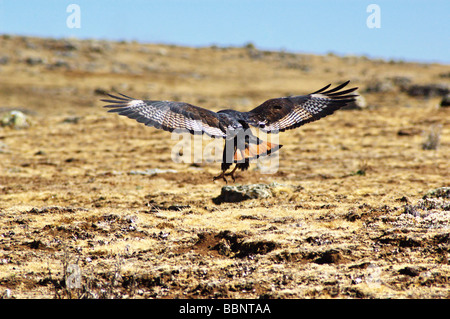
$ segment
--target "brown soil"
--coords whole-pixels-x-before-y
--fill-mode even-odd
[[[12,298],[442,298],[449,298],[450,274],[450,213],[448,193],[425,195],[433,189],[450,185],[450,108],[438,107],[442,95],[427,91],[418,95],[409,90],[414,85],[449,85],[450,66],[377,60],[351,56],[319,56],[260,51],[253,48],[192,48],[123,42],[60,40],[2,36],[0,40],[0,111],[22,110],[31,122],[27,128],[0,127],[0,295]],[[248,110],[269,98],[309,93],[331,82],[337,84],[349,78],[368,103],[363,110],[342,110],[322,120],[280,135],[279,170],[273,174],[262,174],[253,164],[248,172],[238,172],[236,184],[275,184],[270,197],[215,204],[213,200],[220,195],[224,181],[211,181],[221,168],[218,163],[184,164],[171,161],[171,148],[176,142],[170,134],[106,112],[100,101],[102,91],[118,91],[137,98],[180,100],[215,110],[225,107]],[[439,145],[431,150],[421,148],[433,128],[438,129]],[[73,278],[71,265],[77,265],[81,277],[75,288],[66,283]],[[175,170],[145,176],[147,169]]]

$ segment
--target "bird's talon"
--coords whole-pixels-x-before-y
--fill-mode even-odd
[[[234,183],[235,181],[235,179],[234,172],[230,172],[230,173],[223,174],[226,176],[231,176],[231,177]]]
[[[213,177],[213,181],[214,181],[221,178],[225,181],[226,184],[227,182],[227,181],[225,177],[225,175],[226,175],[223,171],[220,175]]]

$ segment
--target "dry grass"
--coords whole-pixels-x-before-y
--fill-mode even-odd
[[[0,40],[0,54],[10,57],[8,63],[0,66],[0,107],[26,108],[31,124],[26,129],[0,128],[0,295],[8,288],[12,298],[399,298],[449,298],[449,205],[446,197],[421,199],[431,189],[449,185],[450,151],[449,108],[437,108],[439,97],[425,99],[407,96],[397,84],[379,92],[364,91],[375,82],[402,77],[419,84],[444,82],[439,75],[450,70],[450,66],[433,64],[395,63],[356,57],[297,55],[280,52],[263,52],[250,48],[189,48],[170,46],[71,40],[72,49],[63,41],[3,36]],[[220,194],[223,183],[211,179],[219,170],[218,163],[193,165],[171,162],[170,149],[176,142],[168,134],[107,113],[101,107],[99,91],[119,91],[134,97],[182,100],[217,110],[224,106],[247,110],[271,97],[308,93],[330,82],[337,83],[348,79],[359,87],[369,106],[363,110],[340,111],[331,117],[281,135],[280,168],[276,174],[266,175],[253,168],[238,175],[236,184],[279,183],[272,197],[217,205],[212,200]],[[440,125],[439,146],[423,150],[424,136],[432,125]],[[81,272],[81,288],[67,288],[67,266],[77,264]],[[178,171],[151,175],[133,175],[131,171],[144,171],[150,168],[171,169]],[[38,57],[43,61],[31,66],[27,57]]]

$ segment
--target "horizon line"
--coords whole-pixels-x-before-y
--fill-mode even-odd
[[[90,37],[68,36],[64,35],[60,36],[42,35],[38,35],[30,33],[0,33],[0,36],[24,37],[44,39],[65,40],[73,39],[74,40],[85,41],[94,40],[120,43],[121,42],[134,42],[145,45],[157,45],[174,46],[192,48],[200,48],[217,47],[221,49],[232,48],[244,48],[247,46],[252,46],[259,51],[282,52],[291,54],[323,56],[332,55],[339,57],[339,58],[352,57],[366,58],[374,61],[381,60],[387,63],[408,63],[429,64],[450,65],[450,61],[447,62],[435,59],[427,60],[401,57],[371,56],[366,53],[349,53],[330,50],[326,52],[318,52],[298,51],[293,49],[283,48],[270,48],[258,46],[258,44],[250,40],[240,44],[226,44],[214,43],[198,45],[172,42],[156,41],[148,41],[144,40],[106,37]]]

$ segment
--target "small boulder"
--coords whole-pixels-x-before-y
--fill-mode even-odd
[[[276,183],[269,184],[252,184],[248,185],[228,186],[223,186],[221,190],[221,194],[217,197],[212,200],[216,204],[220,204],[224,202],[238,202],[250,199],[260,199],[269,198],[274,196],[278,193],[278,189],[283,186]]]
[[[450,199],[450,187],[438,187],[440,188],[433,189],[428,191],[423,197],[424,199],[429,198],[445,198]]]
[[[450,93],[446,95],[442,98],[442,99],[440,103],[440,107],[450,107]]]
[[[415,97],[430,98],[434,97],[445,96],[450,93],[450,89],[448,85],[440,83],[431,83],[429,84],[422,84],[424,85],[415,84],[403,87],[403,90],[410,96]]]

